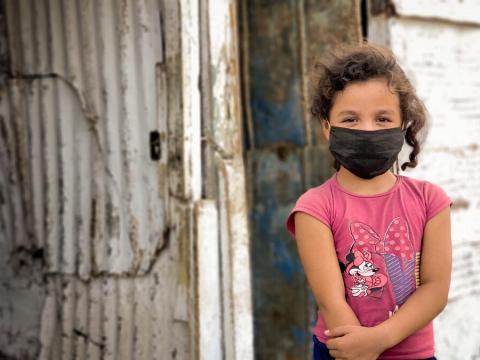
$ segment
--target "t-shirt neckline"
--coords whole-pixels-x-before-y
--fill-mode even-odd
[[[402,179],[402,175],[394,174],[393,174],[396,178],[396,180],[393,186],[388,190],[384,192],[376,194],[368,195],[362,195],[353,193],[347,190],[340,185],[337,179],[337,173],[335,172],[332,177],[332,182],[337,189],[349,195],[361,198],[372,198],[389,195],[389,194],[393,192],[398,188],[400,184]]]

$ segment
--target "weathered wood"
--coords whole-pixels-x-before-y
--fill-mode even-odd
[[[207,13],[208,23],[208,93],[205,97],[211,108],[211,117],[206,121],[206,154],[215,169],[215,175],[218,180],[215,196],[218,204],[222,287],[222,302],[224,355],[225,359],[253,359],[253,327],[251,289],[250,234],[248,224],[248,210],[242,140],[242,128],[240,88],[239,49],[237,34],[237,3],[233,0],[219,2],[209,2]]]
[[[198,359],[223,359],[222,342],[222,327],[221,290],[221,278],[220,280],[221,269],[218,220],[218,211],[214,200],[203,200],[196,203],[195,214],[197,247],[196,257],[198,276],[197,280],[198,294],[198,338]]]

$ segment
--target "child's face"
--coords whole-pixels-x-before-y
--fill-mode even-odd
[[[333,126],[364,130],[375,130],[399,127],[401,126],[401,121],[400,106],[398,94],[392,93],[388,87],[386,78],[378,78],[365,81],[354,82],[346,86],[343,91],[337,93],[332,107],[330,113],[330,124]],[[327,122],[323,121],[322,129],[327,140],[329,139],[329,128]]]

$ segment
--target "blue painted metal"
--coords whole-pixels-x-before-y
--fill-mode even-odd
[[[307,134],[304,125],[305,112],[300,99],[309,97],[302,93],[302,63],[308,63],[314,55],[321,54],[336,42],[345,42],[355,37],[355,1],[302,0],[304,8],[301,12],[298,0],[243,0],[247,15],[248,41],[248,75],[248,86],[251,127],[244,126],[247,131],[253,130],[254,134],[245,134],[244,141],[247,157],[252,204],[250,209],[252,282],[253,288],[255,359],[305,359],[311,357],[311,336],[316,320],[316,306],[314,297],[308,285],[298,254],[295,241],[285,230],[286,217],[299,195],[309,187],[319,184],[330,175],[328,149],[311,134]],[[305,43],[300,38],[301,26],[305,27]],[[309,138],[314,138],[313,147],[306,145]],[[315,122],[310,130],[316,131]],[[302,55],[309,60],[302,62]],[[253,138],[254,144],[247,142]]]
[[[297,2],[290,0],[272,0],[268,1],[251,1],[249,9],[249,27],[250,35],[249,40],[250,52],[249,57],[250,75],[251,110],[256,142],[255,148],[263,147],[278,141],[287,141],[298,146],[303,146],[305,142],[305,135],[303,123],[303,112],[300,100],[301,96],[300,75],[300,55],[298,51],[298,26],[295,20]]]

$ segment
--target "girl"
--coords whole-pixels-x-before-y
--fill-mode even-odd
[[[368,360],[373,359],[435,359],[432,319],[446,307],[451,273],[450,197],[438,186],[430,182],[396,174],[390,171],[405,140],[412,148],[408,160],[400,166],[402,170],[417,166],[417,156],[420,150],[418,134],[425,124],[427,111],[389,49],[363,44],[345,52],[326,65],[316,64],[321,73],[315,88],[311,112],[321,123],[322,130],[334,159],[335,173],[324,183],[308,190],[301,195],[287,217],[286,228],[296,239],[300,258],[309,284],[314,294],[318,307],[318,315],[313,337],[314,359]]]

